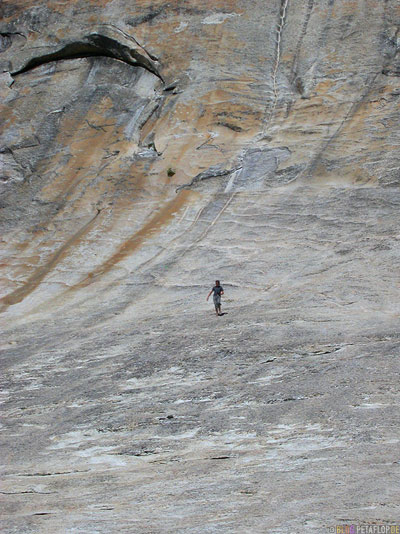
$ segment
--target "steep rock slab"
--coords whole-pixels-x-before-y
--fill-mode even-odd
[[[6,4],[2,28],[2,52],[5,131],[3,143],[3,217],[10,232],[18,220],[17,246],[25,250],[22,263],[12,232],[6,254],[11,271],[4,281],[3,295],[9,294],[26,281],[55,257],[61,249],[100,209],[105,226],[83,245],[90,251],[101,234],[114,235],[111,247],[99,242],[96,249],[104,252],[98,261],[105,261],[151,217],[151,209],[171,200],[175,190],[213,167],[220,172],[257,165],[253,179],[246,170],[235,176],[236,186],[222,181],[219,187],[241,190],[288,183],[292,181],[356,184],[375,183],[396,185],[398,178],[398,80],[397,73],[399,12],[396,2],[367,1],[366,5],[342,0],[334,2],[254,2],[250,11],[243,2],[195,3],[178,4],[139,2],[126,6],[117,2],[95,6],[84,2],[79,5],[47,2],[36,8],[28,3]],[[100,264],[90,253],[90,267],[76,272],[74,278],[84,278]],[[143,200],[149,194],[154,200],[146,210]],[[135,211],[134,222],[128,229],[125,222],[131,220],[131,210]],[[140,73],[143,67],[155,75]]]
[[[5,124],[0,153],[4,160],[1,203],[2,223],[2,398],[7,421],[0,435],[8,455],[5,470],[3,530],[11,532],[224,532],[319,532],[341,522],[390,524],[399,514],[395,493],[398,444],[397,398],[398,292],[399,46],[399,7],[397,1],[310,0],[171,2],[158,1],[42,2],[39,6],[23,0],[3,3],[0,46],[2,112]],[[225,316],[217,319],[205,301],[206,287],[218,276],[226,287]]]

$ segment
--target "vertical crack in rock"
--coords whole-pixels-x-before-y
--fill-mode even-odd
[[[297,75],[297,67],[298,61],[304,38],[307,32],[308,25],[310,20],[312,11],[314,6],[314,0],[308,0],[306,8],[306,12],[301,32],[296,48],[295,55],[293,61],[291,72],[291,82],[293,83]]]
[[[289,0],[281,0],[281,5],[278,24],[277,27],[276,45],[275,52],[275,60],[273,69],[272,73],[273,95],[273,100],[269,115],[266,121],[263,134],[265,134],[265,131],[268,125],[272,120],[277,103],[278,97],[277,76],[280,63],[281,51],[281,43],[283,30],[286,20],[287,11]]]

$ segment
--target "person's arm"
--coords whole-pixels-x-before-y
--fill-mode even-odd
[[[224,291],[222,287],[221,288],[221,294],[220,292],[221,296],[224,294]]]
[[[213,291],[212,289],[207,296],[206,298],[207,302],[209,298]]]

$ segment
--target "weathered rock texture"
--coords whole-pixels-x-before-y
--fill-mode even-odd
[[[0,148],[1,286],[3,427],[2,531],[9,533],[288,533],[321,532],[338,524],[398,523],[399,427],[398,407],[400,142],[400,8],[398,0],[277,0],[151,1],[43,1],[15,0],[3,2],[0,29],[0,89],[3,121]],[[217,276],[225,286],[224,316],[217,319],[204,297]]]

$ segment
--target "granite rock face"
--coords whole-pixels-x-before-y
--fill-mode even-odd
[[[318,533],[340,524],[394,524],[400,516],[396,488],[399,468],[398,380],[400,149],[400,8],[397,0],[225,0],[203,1],[49,1],[12,0],[3,2],[0,29],[0,87],[2,118],[0,149],[1,292],[0,299],[3,425],[0,429],[3,449],[2,531],[9,533],[108,533],[112,532],[185,533]],[[216,277],[224,285],[223,317],[216,318],[205,296]]]

